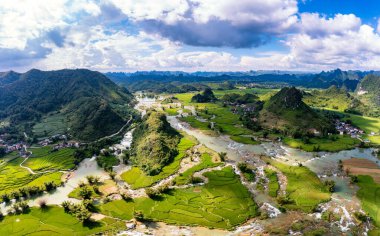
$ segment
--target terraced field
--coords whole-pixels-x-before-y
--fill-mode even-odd
[[[0,194],[18,189],[25,186],[41,186],[44,182],[53,181],[57,184],[60,184],[61,180],[62,173],[54,173],[46,174],[42,175],[42,174],[33,175],[27,170],[19,166],[24,159],[20,157],[10,159],[7,163],[0,165]]]
[[[134,211],[142,211],[144,217],[150,219],[158,221],[162,221],[173,224],[190,225],[197,225],[218,228],[231,229],[235,226],[244,222],[248,219],[258,215],[258,210],[256,205],[247,189],[242,185],[239,178],[234,172],[231,167],[227,167],[219,171],[208,172],[203,175],[208,178],[209,182],[203,186],[184,189],[175,189],[163,195],[161,199],[155,200],[147,198],[142,198],[134,199],[134,201],[128,202],[122,200],[110,202],[105,204],[100,207],[102,213],[123,219],[131,219]]]
[[[146,175],[144,172],[137,167],[132,167],[129,171],[125,172],[121,175],[121,178],[130,185],[132,189],[136,189],[150,186],[159,181],[173,174],[180,168],[180,164],[181,160],[185,157],[186,151],[195,145],[196,145],[196,141],[192,138],[185,136],[181,140],[177,147],[178,151],[178,155],[174,158],[173,162],[163,168],[161,172],[157,175],[151,176]]]
[[[191,179],[191,178],[195,172],[201,171],[201,170],[218,166],[222,164],[221,162],[214,162],[212,159],[211,155],[208,153],[204,153],[201,155],[201,159],[200,163],[188,169],[184,172],[175,178],[174,182],[175,180],[176,185],[184,185],[190,183]]]
[[[75,167],[74,160],[74,155],[75,149],[71,148],[67,148],[61,149],[57,151],[52,151],[52,146],[47,146],[45,147],[28,149],[33,152],[30,157],[23,165],[30,168],[35,172],[55,170],[66,170],[71,169]]]
[[[300,139],[295,139],[287,137],[283,139],[283,142],[287,145],[293,148],[298,148],[308,152],[319,151],[335,152],[343,150],[347,150],[352,149],[360,145],[360,140],[351,137],[347,135],[346,136],[334,135],[335,138],[336,136],[336,140],[332,140],[328,138],[310,138],[309,143],[307,143],[307,144]]]
[[[9,216],[5,217],[4,220],[0,221],[0,235],[78,235],[76,236],[85,235],[93,235],[102,232],[107,235],[112,235],[125,228],[125,223],[114,219],[106,218],[98,222],[88,225],[84,225],[73,216],[64,212],[63,208],[59,207],[50,207],[47,209],[42,210],[38,208],[32,208],[29,214]]]
[[[311,212],[318,204],[330,200],[331,194],[328,190],[319,179],[316,174],[310,171],[307,167],[291,166],[272,160],[268,159],[269,163],[279,169],[287,178],[287,186],[286,190],[287,194],[292,201],[284,205],[287,209],[294,210],[301,210],[307,212]]]

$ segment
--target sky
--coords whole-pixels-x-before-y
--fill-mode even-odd
[[[68,68],[85,68],[102,71],[125,71],[129,72],[145,70],[219,71],[279,70],[300,71],[319,71],[340,68],[344,70],[380,70],[380,5],[374,0],[177,0],[0,0],[0,71],[14,70],[22,72],[34,68],[45,70],[52,70]]]

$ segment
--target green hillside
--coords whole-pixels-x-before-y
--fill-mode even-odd
[[[329,120],[307,105],[302,101],[303,95],[301,91],[293,87],[291,88],[283,88],[266,102],[263,109],[260,113],[259,120],[262,127],[269,129],[286,130],[286,129],[299,130],[302,132],[307,132],[314,129],[322,133],[326,133],[334,129],[333,124]]]
[[[3,84],[0,83],[0,120],[10,120],[10,126],[5,128],[7,132],[16,133],[21,133],[25,131],[29,136],[42,137],[53,134],[54,132],[67,133],[78,139],[85,140],[94,140],[100,137],[114,133],[121,128],[129,118],[132,111],[130,104],[133,102],[133,97],[127,90],[116,85],[101,73],[83,69],[73,70],[45,71],[40,71],[35,69],[22,74],[12,74],[12,80],[3,75]],[[61,128],[56,131],[51,129],[56,129],[57,118]]]

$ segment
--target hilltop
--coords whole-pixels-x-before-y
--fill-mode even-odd
[[[260,112],[259,119],[261,126],[265,128],[291,132],[297,130],[303,133],[310,132],[315,130],[320,132],[325,133],[331,129],[333,129],[332,123],[326,118],[303,102],[303,93],[299,90],[293,87],[289,88],[287,87],[282,89],[268,100],[264,105],[264,109]]]
[[[66,133],[77,139],[89,141],[115,132],[121,128],[129,117],[132,110],[130,105],[133,101],[133,97],[127,90],[116,85],[101,73],[83,69],[72,70],[42,71],[34,69],[22,74],[13,72],[3,73],[0,76],[0,120],[8,120],[10,125],[7,127],[3,127],[4,131],[17,134],[25,132],[30,136],[37,138],[44,137],[58,133]]]

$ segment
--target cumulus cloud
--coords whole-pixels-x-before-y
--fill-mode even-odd
[[[142,27],[148,32],[159,34],[172,40],[195,46],[211,46],[218,47],[225,46],[239,48],[256,47],[265,43],[273,36],[277,36],[293,27],[297,20],[296,14],[298,10],[296,0],[269,0],[265,1],[257,0],[242,0],[238,1],[228,0],[166,0],[155,3],[147,0],[135,1],[129,0],[125,1],[119,0],[111,0],[115,6],[119,7],[123,13]]]

